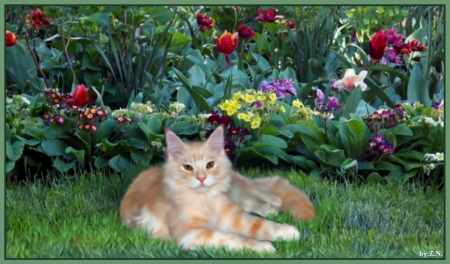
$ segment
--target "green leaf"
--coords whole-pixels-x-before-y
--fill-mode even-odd
[[[124,173],[130,170],[132,163],[129,158],[128,158],[121,154],[114,156],[108,163],[110,167],[119,172]]]
[[[162,23],[166,23],[173,19],[175,13],[173,12],[169,9],[165,7],[161,6],[155,6],[150,12],[151,18]]]
[[[408,136],[412,136],[413,134],[412,130],[407,127],[406,128],[406,124],[400,124],[396,126],[388,129],[386,131],[391,133],[394,135]]]
[[[329,79],[320,79],[304,84],[302,84],[300,95],[300,97],[303,101],[307,100],[311,92],[313,87],[318,85],[321,84],[329,83]]]
[[[302,168],[308,171],[311,171],[318,168],[317,164],[314,162],[302,156],[291,156],[291,161],[296,164],[300,166]]]
[[[271,68],[271,67],[268,61],[262,56],[256,53],[252,52],[251,53],[252,57],[253,57],[261,71],[265,71]]]
[[[6,169],[6,173],[8,173],[12,171],[14,169],[15,163],[14,161],[8,161],[8,163],[7,161],[5,165]]]
[[[155,116],[151,116],[148,121],[147,124],[147,126],[152,133],[158,134],[160,132],[162,125],[162,123],[159,117]]]
[[[46,140],[46,136],[42,130],[36,127],[27,127],[23,129],[22,128],[21,132],[32,137],[32,138],[41,142],[45,140]]]
[[[110,159],[103,157],[97,157],[95,160],[94,164],[97,169],[103,168],[109,165],[109,161]]]
[[[25,145],[23,142],[19,141],[17,141],[12,144],[10,143],[12,142],[7,141],[6,144],[6,154],[7,158],[11,161],[15,161],[19,160],[22,156]]]
[[[205,85],[206,81],[206,77],[205,73],[199,66],[195,65],[193,65],[188,71],[189,75],[190,73],[189,81],[192,86],[197,86],[202,87]]]
[[[408,85],[407,94],[407,100],[412,103],[416,102],[420,102],[421,103],[426,107],[430,107],[432,102],[429,96],[428,90],[426,88],[426,82],[423,77],[421,68],[420,68],[419,64],[415,64],[412,69]]]
[[[287,144],[285,140],[282,139],[275,136],[262,134],[260,137],[255,143],[264,143],[268,145],[273,146],[280,148],[287,148]]]
[[[104,138],[108,138],[111,133],[115,131],[117,131],[117,125],[115,120],[113,119],[108,119],[104,121],[99,125],[96,135],[96,142],[101,142]]]
[[[62,159],[58,158],[60,157],[55,157],[57,158],[53,160],[53,167],[60,172],[62,172],[63,173],[68,171],[73,168],[76,162],[75,160],[70,162],[67,162]]]
[[[178,121],[180,122],[175,122],[168,127],[176,134],[179,135],[192,135],[196,133],[198,133],[198,126],[194,123],[190,121]]]
[[[133,150],[130,152],[132,160],[137,164],[145,164],[145,165],[149,164],[154,155],[153,151],[141,151]]]
[[[51,139],[44,141],[41,143],[41,147],[45,154],[51,157],[63,156],[65,153],[65,151],[68,146],[65,142],[59,139]]]
[[[324,144],[325,142],[325,135],[323,131],[319,128],[310,122],[301,120],[303,121],[296,122],[298,123],[296,124],[291,124],[286,126],[286,128],[294,132],[298,132],[301,134],[307,135],[314,138],[317,144]]]
[[[12,140],[12,135],[11,131],[10,126],[7,122],[6,124],[5,129],[5,140],[9,142],[13,141]]]
[[[371,183],[375,183],[384,182],[386,179],[380,176],[380,174],[376,172],[374,172],[368,175],[370,176],[367,177],[367,181]]]
[[[196,105],[200,112],[207,112],[207,113],[211,112],[211,109],[205,98],[199,94],[194,90],[189,82],[189,81],[181,72],[174,68],[173,69],[173,70],[182,83],[183,83],[184,87],[189,93],[193,99]],[[179,89],[181,90],[183,87]]]
[[[245,147],[240,149],[239,149],[236,156],[237,158],[237,162],[240,164],[246,164],[248,165],[251,161],[256,159],[256,160],[260,161],[265,160],[269,161],[274,164],[278,164],[278,158],[276,155],[272,154],[262,154],[258,152],[255,148],[251,147]]]
[[[85,150],[77,150],[69,146],[69,147],[66,148],[65,151],[66,154],[73,154],[76,158],[78,162],[79,162],[81,167],[84,168],[85,158]]]
[[[358,106],[362,98],[362,91],[360,86],[358,86],[352,91],[351,92],[349,97],[345,103],[345,105],[343,108],[343,117],[348,118],[350,117],[350,113],[355,113]]]
[[[340,149],[336,149],[334,146],[328,145],[321,145],[314,153],[323,163],[330,166],[339,168],[346,158],[345,157],[344,151]]]

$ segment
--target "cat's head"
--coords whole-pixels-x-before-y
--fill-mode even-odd
[[[165,130],[166,140],[166,158],[165,171],[166,169],[165,180],[173,187],[178,187],[182,189],[190,188],[201,194],[213,189],[223,192],[227,190],[229,185],[232,169],[232,165],[225,152],[224,147],[224,129],[220,125],[209,137],[205,142],[184,142],[173,132],[169,129]]]

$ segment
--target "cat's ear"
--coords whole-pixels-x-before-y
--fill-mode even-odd
[[[166,154],[169,160],[174,160],[175,158],[180,156],[184,151],[186,146],[180,138],[173,132],[168,128],[165,128],[166,149]]]
[[[209,137],[206,143],[213,152],[217,152],[219,155],[223,155],[225,154],[224,147],[224,129],[222,125],[219,125],[213,132]]]

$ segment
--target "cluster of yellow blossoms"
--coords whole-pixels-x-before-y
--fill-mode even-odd
[[[234,94],[231,99],[227,99],[217,106],[229,116],[236,115],[237,119],[250,124],[251,129],[257,129],[263,124],[270,122],[268,114],[272,112],[279,113],[285,113],[287,109],[278,103],[276,94],[272,92],[257,91],[250,89],[244,91],[240,91]],[[292,109],[288,116],[299,115],[305,119],[312,115],[312,110],[305,107],[297,98],[292,105]]]

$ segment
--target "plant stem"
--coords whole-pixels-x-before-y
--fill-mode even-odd
[[[74,79],[78,82],[75,75],[72,65],[70,61],[69,55],[67,49],[67,47],[65,43],[64,32],[62,20],[60,19],[59,21],[60,23],[61,39],[64,50],[64,53],[69,66]]]
[[[221,59],[216,67],[209,75],[205,82],[204,89],[206,89],[206,86],[208,82],[211,77],[217,70],[220,66],[223,61],[224,57],[225,59],[225,55],[224,53]]]
[[[324,128],[325,138],[326,144],[329,144],[329,142],[327,130],[327,119],[324,118]]]
[[[47,88],[50,88],[48,82],[48,81],[38,62],[35,54],[29,42],[29,35],[27,31],[28,30],[24,30],[25,34],[25,38],[27,46],[29,50],[33,60],[37,68],[43,79],[45,83]]]

